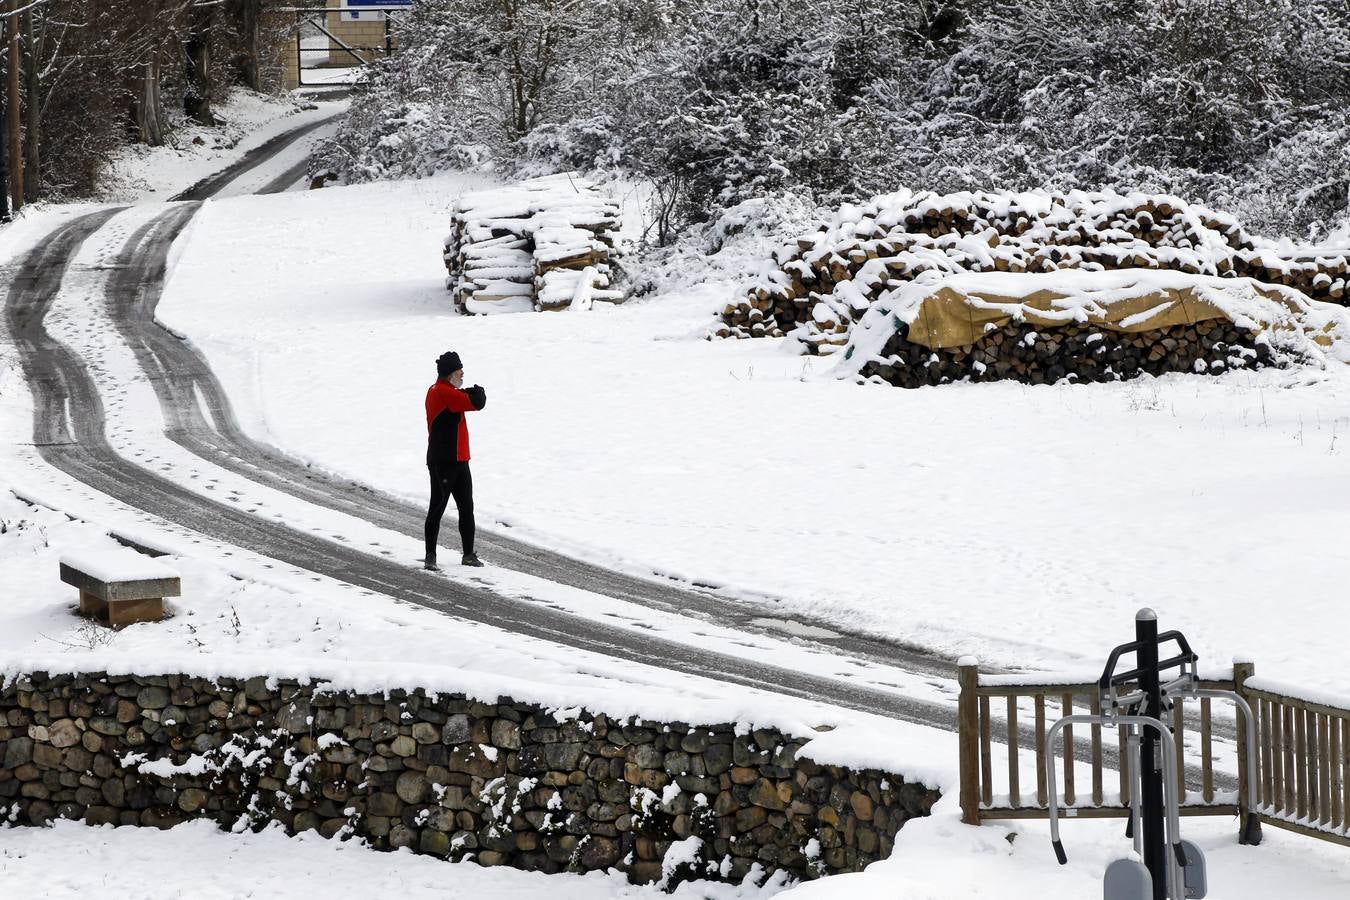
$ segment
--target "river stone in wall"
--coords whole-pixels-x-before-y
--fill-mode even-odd
[[[889,854],[896,833],[909,818],[927,815],[939,793],[897,775],[821,764],[799,755],[805,739],[766,729],[740,734],[734,725],[613,720],[600,713],[560,719],[538,706],[504,699],[490,705],[459,696],[400,690],[376,695],[318,692],[310,685],[260,678],[212,681],[182,676],[50,675],[36,672],[0,688],[0,814],[21,824],[44,824],[60,816],[94,823],[169,827],[191,818],[209,817],[224,827],[260,827],[277,820],[293,831],[315,830],[328,837],[365,839],[371,846],[548,872],[620,868],[636,881],[657,880],[672,844],[682,842],[678,877],[741,880],[756,864],[767,874],[784,868],[800,879],[855,870]]]

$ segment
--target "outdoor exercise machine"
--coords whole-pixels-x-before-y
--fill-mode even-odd
[[[1207,896],[1206,860],[1198,847],[1180,836],[1179,781],[1175,740],[1165,720],[1177,699],[1188,698],[1216,698],[1232,700],[1244,714],[1248,747],[1256,747],[1255,721],[1248,703],[1235,692],[1200,688],[1196,666],[1198,658],[1180,631],[1158,632],[1156,613],[1146,607],[1136,614],[1136,639],[1112,649],[1098,684],[1098,714],[1069,715],[1055,722],[1046,735],[1049,748],[1065,725],[1082,724],[1124,728],[1126,739],[1119,751],[1129,795],[1127,835],[1133,839],[1135,856],[1116,860],[1107,867],[1103,882],[1103,900],[1185,900]],[[1255,754],[1248,754],[1246,780],[1248,800],[1239,838],[1240,844],[1259,844],[1262,836],[1256,812]],[[1054,753],[1046,753],[1045,764],[1052,845],[1061,866],[1068,861],[1059,834],[1059,812]],[[1134,668],[1117,672],[1122,655],[1134,654]],[[1161,659],[1160,648],[1175,643],[1176,653]],[[1175,676],[1164,682],[1163,675],[1175,670]],[[1066,766],[1074,763],[1066,754]]]

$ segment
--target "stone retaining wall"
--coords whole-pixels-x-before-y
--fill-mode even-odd
[[[371,695],[328,691],[288,681],[34,673],[0,689],[0,820],[39,825],[61,817],[100,823],[168,827],[191,818],[209,817],[224,827],[259,827],[274,819],[293,831],[316,829],[328,837],[358,835],[374,846],[550,872],[618,867],[637,882],[663,878],[663,859],[674,842],[685,841],[671,858],[695,860],[672,868],[668,882],[691,876],[741,880],[757,862],[766,872],[785,868],[801,879],[859,869],[889,854],[895,834],[907,819],[927,814],[939,793],[893,774],[819,764],[798,754],[806,740],[772,730],[614,719],[598,714],[563,715],[501,697],[496,705],[416,690]]]

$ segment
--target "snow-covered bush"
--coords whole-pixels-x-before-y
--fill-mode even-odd
[[[1230,207],[1268,233],[1304,236],[1314,241],[1326,239],[1339,223],[1350,226],[1350,113],[1340,111],[1324,121],[1313,123],[1284,139],[1253,164],[1249,175],[1232,189]]]
[[[908,186],[932,190],[1072,189],[1163,192],[1234,210],[1264,232],[1329,233],[1350,214],[1344,191],[1346,112],[1350,107],[1350,17],[1342,0],[863,0],[789,0],[771,5],[741,0],[701,0],[691,4],[614,0],[577,7],[551,0],[424,0],[407,19],[401,56],[377,70],[342,139],[345,172],[359,178],[394,167],[411,174],[446,165],[490,151],[498,164],[534,175],[572,169],[609,171],[649,183],[655,243],[664,247],[685,231],[754,196],[793,194],[827,205]]]
[[[630,298],[659,294],[669,290],[682,290],[704,282],[739,280],[767,264],[764,258],[764,248],[785,244],[812,226],[820,224],[822,211],[805,197],[792,193],[780,193],[749,199],[725,210],[712,221],[689,229],[678,241],[666,247],[654,249],[645,254],[632,272],[627,287]]]

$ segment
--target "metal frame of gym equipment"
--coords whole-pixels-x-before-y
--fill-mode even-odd
[[[1129,792],[1130,811],[1126,834],[1133,839],[1136,857],[1117,859],[1108,866],[1103,881],[1104,900],[1198,900],[1208,893],[1205,861],[1200,848],[1180,836],[1176,742],[1163,716],[1171,711],[1174,700],[1186,697],[1231,699],[1243,713],[1249,747],[1256,747],[1255,720],[1248,703],[1234,692],[1198,688],[1197,657],[1179,630],[1158,634],[1156,613],[1146,607],[1136,614],[1136,640],[1112,649],[1098,685],[1098,714],[1067,715],[1054,723],[1047,734],[1047,746],[1051,746],[1064,727],[1079,723],[1126,729],[1126,746],[1120,750]],[[1261,842],[1261,826],[1256,811],[1256,764],[1253,755],[1247,756],[1247,815],[1238,842],[1253,845]],[[1045,760],[1052,845],[1061,866],[1068,861],[1060,838],[1058,793],[1053,752]],[[1135,668],[1122,672],[1115,672],[1121,655],[1134,653]],[[1176,641],[1178,653],[1160,660],[1160,645]],[[1175,667],[1178,676],[1163,684],[1162,673]],[[1121,694],[1118,688],[1134,688]]]

